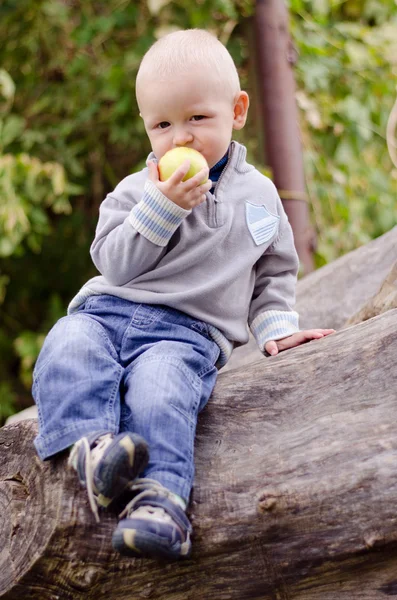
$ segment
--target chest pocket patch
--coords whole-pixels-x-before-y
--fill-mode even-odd
[[[278,229],[280,217],[279,216],[270,214],[263,205],[259,206],[246,202],[246,219],[249,230],[256,245],[260,245],[270,240],[274,235]]]

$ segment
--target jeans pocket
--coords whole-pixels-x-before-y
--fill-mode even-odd
[[[131,325],[135,327],[146,327],[151,325],[162,319],[162,318],[166,312],[166,308],[160,305],[139,304],[135,310],[131,321]]]
[[[97,295],[92,295],[87,298],[84,304],[84,310],[90,310],[100,308],[113,307],[116,302],[117,304],[118,298],[114,296],[103,294],[99,294]]]
[[[190,326],[192,330],[196,331],[205,337],[209,339],[211,339],[211,337],[209,331],[208,325],[205,321],[193,321]]]

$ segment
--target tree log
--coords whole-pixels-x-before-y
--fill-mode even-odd
[[[372,298],[354,315],[347,321],[346,326],[356,324],[383,313],[393,308],[397,308],[397,261],[393,266],[389,273],[376,295]]]
[[[382,236],[326,265],[298,282],[297,297],[297,310],[300,315],[301,328],[316,327],[330,327],[338,330],[345,326],[346,321],[355,314],[369,300],[376,294],[397,259],[397,226]]]
[[[147,559],[125,559],[112,551],[110,539],[117,520],[114,512],[103,512],[99,526],[90,511],[85,490],[79,488],[75,475],[65,468],[66,456],[43,463],[36,457],[32,444],[37,422],[26,421],[0,429],[0,597],[6,600],[139,600],[209,600],[380,600],[397,595],[397,365],[397,310],[391,310],[378,317],[273,357],[220,375],[213,397],[200,418],[196,448],[197,475],[189,512],[195,531],[192,559],[172,565]]]

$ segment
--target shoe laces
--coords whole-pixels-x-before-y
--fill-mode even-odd
[[[138,478],[128,487],[129,491],[138,492],[136,496],[129,502],[119,516],[120,519],[128,515],[128,517],[135,508],[136,504],[144,498],[151,495],[153,491],[163,496],[167,497],[173,502],[178,504],[175,499],[175,494],[157,481],[149,478]],[[165,512],[164,509],[157,507],[152,507],[150,505],[140,508],[149,508],[153,511],[157,512],[157,508],[161,511]]]
[[[173,519],[163,508],[149,505],[145,505],[139,507],[133,511],[134,513],[134,517],[140,518],[147,519],[163,523],[169,523],[169,524],[173,523]]]
[[[97,437],[95,448],[91,449],[89,441],[87,437],[83,437],[79,441],[75,443],[71,451],[68,461],[68,465],[77,470],[78,455],[81,447],[84,447],[84,469],[85,481],[90,507],[98,524],[100,520],[99,516],[97,500],[97,495],[98,491],[95,487],[93,477],[95,469],[102,458],[105,451],[112,442],[113,440],[113,434],[109,433]]]

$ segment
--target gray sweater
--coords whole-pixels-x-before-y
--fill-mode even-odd
[[[249,340],[248,324],[262,352],[267,341],[280,339],[298,331],[298,315],[293,310],[298,262],[291,228],[274,184],[246,161],[246,148],[236,142],[231,142],[228,162],[215,187],[214,194],[208,192],[206,201],[192,210],[183,209],[164,196],[148,178],[148,169],[126,177],[102,203],[95,238],[91,247],[92,260],[101,274],[86,283],[69,305],[70,315],[92,294],[109,294],[135,302],[170,306],[207,323],[210,335],[218,344],[221,350],[219,368],[226,363],[234,347],[244,344]]]

